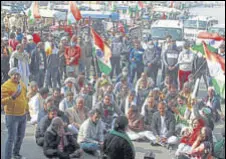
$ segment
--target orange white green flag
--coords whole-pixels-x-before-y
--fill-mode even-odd
[[[219,55],[215,53],[212,53],[208,48],[205,42],[202,42],[207,62],[208,67],[209,69],[210,75],[212,79],[212,83],[214,87],[217,94],[221,96],[221,97],[225,99],[225,59]]]
[[[101,72],[106,74],[108,75],[112,71],[112,67],[111,64],[110,59],[112,55],[110,48],[102,38],[97,34],[93,28],[91,28],[91,33],[93,40],[94,45],[93,52],[94,54],[97,58],[98,65]]]
[[[33,24],[35,20],[36,19],[37,19],[41,18],[40,11],[39,13],[39,8],[38,1],[33,1],[31,7],[29,8],[27,13],[28,17],[28,22],[31,24]]]

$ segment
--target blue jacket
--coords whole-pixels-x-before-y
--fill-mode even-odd
[[[144,49],[142,48],[138,48],[140,49],[133,49],[131,50],[129,59],[131,63],[131,64],[133,67],[137,67],[137,65],[141,65],[139,64],[143,65],[143,57]],[[136,61],[132,61],[133,57],[135,60]]]

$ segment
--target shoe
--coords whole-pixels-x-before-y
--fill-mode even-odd
[[[12,155],[14,156],[10,159],[25,159],[27,158],[21,155]]]

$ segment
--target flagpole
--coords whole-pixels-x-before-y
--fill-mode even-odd
[[[201,65],[197,71],[195,72],[193,76],[195,77],[197,74],[201,69],[204,65],[205,63],[206,65],[206,59]]]

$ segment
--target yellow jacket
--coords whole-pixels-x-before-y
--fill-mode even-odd
[[[26,96],[26,88],[25,84],[21,81],[20,82],[22,88],[21,93],[14,101],[11,96],[13,95],[13,93],[17,91],[18,84],[14,83],[11,79],[8,79],[1,87],[1,104],[4,105],[4,110],[6,115],[23,116],[28,110],[28,102]]]

